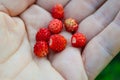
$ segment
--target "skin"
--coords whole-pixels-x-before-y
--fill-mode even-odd
[[[0,79],[3,80],[94,80],[95,78],[105,67],[114,57],[120,50],[120,40],[119,36],[120,32],[120,1],[116,0],[70,0],[72,1],[66,0],[36,0],[38,1],[32,0],[17,0],[12,4],[10,3],[14,0],[0,0],[0,55]],[[65,12],[65,18],[67,18],[71,17],[76,19],[79,23],[79,27],[78,32],[81,32],[85,34],[87,38],[87,44],[83,50],[79,48],[75,48],[71,46],[70,39],[72,35],[64,30],[61,34],[67,39],[67,47],[61,52],[57,54],[54,54],[54,52],[50,51],[50,54],[48,58],[37,58],[33,53],[33,47],[35,43],[35,35],[39,28],[42,27],[47,27],[48,24],[51,19],[52,21],[52,17],[49,12],[53,5],[57,4],[55,3],[60,3],[64,6]]]

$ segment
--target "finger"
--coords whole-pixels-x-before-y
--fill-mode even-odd
[[[64,6],[71,0],[37,0],[37,4],[44,8],[45,9],[49,11],[51,11],[52,7],[56,4],[59,3],[63,5]],[[49,5],[49,6],[48,7],[48,5]]]
[[[0,12],[0,25],[1,23],[0,28],[0,63],[3,63],[4,62],[16,52],[20,45],[22,41],[25,34],[25,30],[23,22],[19,19],[13,19],[6,14],[2,12]]]
[[[64,31],[63,31],[59,34],[62,35],[63,35],[67,41],[66,47],[70,47],[71,45],[71,41],[70,41],[72,36],[71,33]],[[55,52],[50,49],[51,54],[48,56],[49,59],[52,63],[52,61],[54,57]]]
[[[26,25],[29,38],[32,48],[33,47],[36,41],[35,40],[35,36],[38,30],[42,27],[47,27],[50,21],[51,19],[52,21],[52,18],[50,14],[42,8],[36,5],[34,5],[32,6],[23,13],[22,12],[21,17],[24,21]]]
[[[69,17],[75,18],[78,22],[82,20],[89,15],[95,11],[105,0],[71,0],[65,7],[65,18],[71,18]]]
[[[36,1],[34,0],[0,0],[0,11],[6,12],[7,13],[12,16],[15,16],[21,13],[22,12],[29,6]],[[11,3],[12,2],[14,3]]]
[[[93,40],[89,42],[85,49],[83,53],[83,57],[84,63],[86,69],[87,75],[88,73],[89,80],[94,80],[94,79],[100,72],[113,58],[120,50],[120,38],[118,37],[120,34],[120,11],[119,13],[115,20],[99,34],[93,39],[91,39]]]
[[[64,80],[64,79],[51,65],[49,61],[45,58],[39,58],[39,59],[33,55],[32,54],[33,61],[22,71],[24,72],[21,72],[19,76],[15,78],[19,80],[21,76],[22,77],[25,78],[22,80],[30,80],[35,79],[46,80],[50,79],[51,80],[56,80],[56,79],[60,80]],[[42,8],[36,5],[34,5],[27,9],[23,14],[22,12],[21,17],[24,21],[26,25],[27,30],[30,42],[32,51],[33,53],[33,47],[35,43],[35,35],[38,30],[39,30],[39,28],[43,27],[47,27],[49,22],[52,18],[50,14]],[[36,74],[38,75],[33,76],[31,75]],[[28,74],[31,73],[33,74]],[[30,69],[30,73],[29,71]]]
[[[80,23],[78,31],[84,33],[86,36],[88,41],[91,39],[104,29],[108,24],[112,22],[112,21],[115,17],[119,11],[120,9],[120,1],[116,0],[108,0],[105,4],[92,15],[84,20]]]
[[[83,65],[80,53],[80,50],[76,48],[72,47],[71,46],[70,42],[71,36],[71,34],[67,32],[62,32],[61,35],[63,35],[67,40],[67,46],[62,52],[58,53],[54,53],[54,55],[52,55],[51,62],[53,66],[65,79],[66,80],[87,80],[87,78]]]

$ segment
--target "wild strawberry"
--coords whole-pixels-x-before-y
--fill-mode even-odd
[[[66,30],[67,31],[73,33],[75,33],[78,29],[78,23],[74,20],[76,19],[69,18],[64,21],[64,22]]]
[[[38,57],[42,57],[47,56],[48,52],[48,46],[47,42],[43,41],[39,41],[35,43],[37,44],[34,45],[34,54]]]
[[[48,41],[51,35],[51,31],[50,33],[49,29],[45,28],[40,28],[36,35],[36,41]]]
[[[76,33],[72,36],[71,41],[72,46],[77,47],[81,47],[85,46],[86,42],[86,38],[85,35],[84,35],[81,33]]]
[[[61,21],[57,19],[53,19],[52,22],[51,20],[48,26],[48,29],[52,32],[50,33],[56,34],[61,32],[63,27],[63,25],[62,21]]]
[[[56,34],[54,36],[53,34],[50,38],[49,45],[51,49],[55,52],[59,52],[65,49],[67,41],[66,40],[62,35]]]
[[[52,8],[51,13],[54,18],[61,19],[64,17],[64,9],[62,5],[61,4],[57,4]]]

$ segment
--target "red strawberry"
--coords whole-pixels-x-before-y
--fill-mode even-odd
[[[53,19],[52,22],[51,20],[48,26],[48,29],[52,32],[50,33],[56,34],[61,32],[63,27],[63,25],[62,21],[61,21],[57,19]]]
[[[61,19],[64,17],[64,10],[62,5],[61,4],[57,4],[52,8],[51,13],[54,18]]]
[[[48,41],[51,35],[50,31],[48,30],[50,29],[44,28],[39,28],[41,29],[37,32],[36,37],[36,41]]]
[[[43,41],[38,41],[34,46],[34,54],[38,57],[42,57],[47,56],[48,52],[48,46],[47,42]]]
[[[54,36],[53,34],[50,38],[49,45],[52,50],[56,52],[59,52],[65,49],[67,41],[66,40],[62,35],[56,34]]]
[[[75,33],[78,29],[78,23],[74,20],[76,19],[69,18],[64,21],[65,27],[68,32]]]
[[[85,35],[84,35],[81,33],[76,33],[72,36],[71,41],[72,46],[77,47],[81,47],[85,46],[86,42],[86,38]]]

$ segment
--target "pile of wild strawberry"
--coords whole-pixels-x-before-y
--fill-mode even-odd
[[[52,8],[51,13],[54,19],[51,21],[50,22],[48,26],[48,28],[40,28],[36,35],[36,44],[34,46],[34,54],[38,57],[42,57],[47,56],[49,52],[49,48],[55,52],[57,53],[60,52],[65,49],[67,42],[67,41],[64,36],[63,36],[59,34],[62,30],[64,26],[66,30],[66,31],[71,32],[69,33],[73,34],[71,38],[71,43],[73,47],[81,47],[85,46],[86,41],[86,37],[81,33],[76,33],[76,32],[78,29],[78,24],[74,19],[70,18],[67,19],[62,22],[61,19],[63,19],[64,15],[64,10],[62,5],[61,4],[57,4]]]

